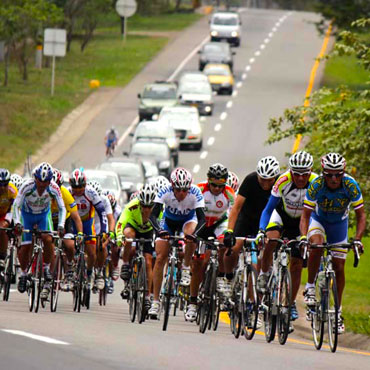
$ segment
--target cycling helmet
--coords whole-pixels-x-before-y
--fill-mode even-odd
[[[155,181],[154,186],[157,193],[164,187],[171,184],[170,183],[169,181],[166,177],[162,176],[158,176],[156,180]]]
[[[44,182],[44,181],[48,181],[52,180],[53,176],[53,170],[50,164],[46,162],[43,162],[34,168],[33,173],[34,178]]]
[[[9,170],[2,168],[0,170],[0,185],[4,185],[3,186],[8,184],[10,180],[11,175],[10,174]]]
[[[239,179],[237,175],[233,172],[229,171],[227,182],[227,186],[228,184],[234,191],[235,193],[238,190],[239,186]]]
[[[136,191],[130,195],[129,201],[131,201],[136,198],[138,197],[139,193],[139,191]]]
[[[56,185],[61,186],[63,182],[63,176],[61,171],[55,168],[53,170],[53,180],[58,184]]]
[[[142,205],[147,206],[152,206],[154,202],[155,196],[156,198],[156,193],[155,186],[152,184],[145,184],[139,192],[138,197],[139,200]]]
[[[177,188],[188,189],[189,189],[192,183],[192,176],[190,172],[184,168],[180,167],[174,169],[171,174],[170,177],[170,181],[173,187]]]
[[[328,153],[322,157],[321,162],[322,168],[325,170],[344,170],[346,166],[346,162],[344,157],[341,155],[337,153]]]
[[[112,191],[108,190],[104,190],[106,191],[103,191],[103,195],[105,195],[109,200],[112,208],[113,210],[116,206],[117,202],[115,195]]]
[[[85,174],[83,170],[84,169],[76,169],[71,173],[70,177],[69,182],[72,187],[78,187],[85,186],[87,181],[86,178]]]
[[[276,177],[280,172],[280,168],[279,163],[275,157],[273,156],[268,156],[263,158],[258,162],[256,170],[258,175],[262,178],[265,179],[270,179]]]
[[[103,190],[101,185],[98,181],[92,180],[94,181],[88,181],[87,185],[88,185],[93,188],[97,192],[99,196],[101,195]]]
[[[228,171],[226,167],[219,163],[216,163],[209,167],[207,174],[207,176],[208,178],[223,179],[227,180],[228,176]]]
[[[307,152],[303,151],[299,151],[295,153],[289,158],[289,166],[291,170],[309,170],[312,168],[313,164],[313,159],[312,155]]]
[[[22,185],[24,181],[22,177],[20,175],[16,174],[12,174],[10,178],[10,182],[19,190]]]

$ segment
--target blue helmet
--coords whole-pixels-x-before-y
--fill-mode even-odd
[[[50,164],[46,162],[44,162],[35,167],[34,171],[33,169],[33,174],[34,178],[44,182],[45,181],[49,181],[53,179],[53,170]]]

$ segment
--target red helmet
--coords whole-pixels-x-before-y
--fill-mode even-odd
[[[70,177],[69,182],[72,187],[78,187],[85,186],[87,181],[85,174],[83,171],[83,169],[76,169],[71,173]]]

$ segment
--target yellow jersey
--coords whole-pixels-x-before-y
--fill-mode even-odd
[[[66,220],[70,215],[70,213],[78,210],[77,207],[75,200],[67,188],[66,188],[62,185],[60,188],[62,195],[63,200],[66,208]],[[58,206],[56,200],[53,199],[51,203],[51,212],[53,221],[58,219],[58,215],[59,211]]]
[[[9,182],[7,190],[6,190],[2,193],[0,193],[0,217],[4,217],[11,209],[11,207],[18,193],[17,189],[13,184]]]

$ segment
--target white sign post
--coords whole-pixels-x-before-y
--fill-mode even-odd
[[[126,18],[130,17],[135,14],[137,7],[136,1],[134,0],[117,0],[116,5],[116,10],[119,15],[120,15],[122,24],[122,36],[124,41],[126,41],[127,29],[127,22]]]
[[[44,46],[43,50],[45,56],[53,56],[52,63],[52,71],[51,92],[51,96],[55,95],[54,94],[55,72],[55,57],[64,57],[66,54],[66,29],[45,29],[44,34]]]

